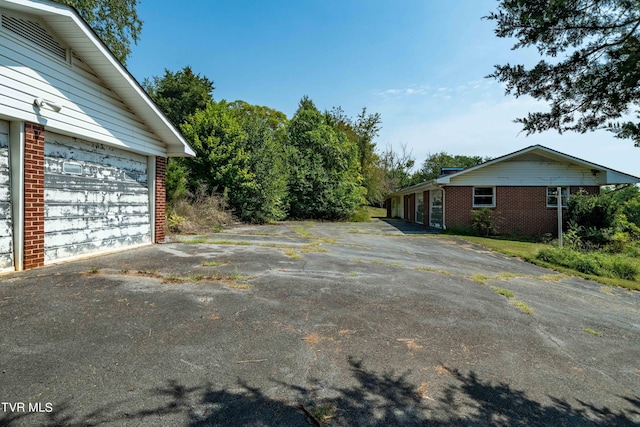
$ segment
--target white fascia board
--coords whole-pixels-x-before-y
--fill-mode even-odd
[[[126,68],[120,63],[102,41],[73,8],[47,0],[0,0],[0,7],[38,16],[50,26],[79,57],[98,73],[99,78],[105,82],[113,92],[117,94],[134,113],[140,117],[159,138],[167,145],[166,150],[168,156],[195,156],[195,152],[176,128],[170,122]]]
[[[391,193],[386,196],[387,198],[391,197],[395,197],[408,194],[417,193],[423,191],[430,190],[434,189],[438,187],[436,180],[431,180],[400,189],[393,193]]]

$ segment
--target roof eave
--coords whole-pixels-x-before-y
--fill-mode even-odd
[[[94,69],[111,90],[119,96],[123,101],[158,137],[166,146],[168,156],[195,156],[195,152],[182,135],[167,118],[138,82],[111,52],[97,35],[72,7],[47,0],[4,0],[3,6],[16,11],[32,14],[36,14],[42,19],[55,31],[62,36],[66,44],[81,57],[84,62]]]

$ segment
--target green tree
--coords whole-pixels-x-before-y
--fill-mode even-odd
[[[109,48],[119,61],[124,65],[131,52],[131,42],[137,43],[141,32],[143,22],[139,19],[136,8],[139,0],[55,0],[59,3],[74,7],[83,18]]]
[[[456,167],[469,168],[480,164],[486,161],[490,160],[490,158],[483,158],[479,156],[451,155],[445,152],[441,152],[433,154],[428,154],[421,168],[412,176],[411,183],[414,184],[438,178],[440,175],[442,168],[451,167]]]
[[[158,106],[174,125],[178,127],[186,121],[189,116],[206,107],[213,99],[214,83],[207,78],[193,73],[191,67],[185,66],[181,71],[173,72],[166,70],[163,77],[154,76],[151,80],[145,79],[143,83],[143,87]],[[187,182],[191,179],[197,180],[202,178],[189,177],[192,164],[181,158],[168,158],[166,173],[167,189],[167,201],[170,207],[178,200],[186,196],[188,187]]]
[[[640,114],[637,108],[640,96],[640,6],[636,0],[500,0],[496,12],[490,13],[486,18],[495,21],[497,26],[495,32],[498,37],[515,37],[517,41],[512,49],[535,47],[544,58],[531,68],[520,65],[498,65],[490,76],[506,84],[506,93],[517,96],[527,95],[550,104],[550,111],[529,113],[527,117],[516,119],[528,134],[554,129],[560,132],[569,131],[583,132],[604,128],[614,132],[617,137],[633,139],[635,146],[640,146],[640,125],[627,119],[630,113]],[[565,54],[564,58],[558,59],[559,54]]]
[[[410,185],[412,176],[411,172],[415,165],[415,159],[412,154],[411,150],[408,150],[406,144],[401,146],[400,151],[395,151],[392,146],[388,146],[380,155],[379,166],[383,172],[382,187],[382,194],[386,195],[394,192],[406,186]]]
[[[384,174],[380,166],[380,158],[376,150],[376,144],[374,140],[378,135],[381,127],[381,118],[380,113],[368,114],[365,106],[355,120],[348,117],[340,107],[336,107],[326,114],[327,122],[335,126],[338,131],[343,132],[358,147],[358,158],[363,179],[363,185],[366,190],[366,195],[367,203],[372,205],[382,203],[384,195],[383,192],[383,178]]]
[[[287,135],[288,139],[287,155],[289,172],[288,187],[288,205],[290,217],[300,219],[311,219],[343,220],[352,216],[358,206],[363,203],[365,190],[361,185],[362,179],[360,174],[357,147],[344,132],[338,131],[333,124],[328,121],[328,115],[320,112],[309,98],[303,97],[295,114],[289,123]]]
[[[286,129],[287,119],[285,114],[267,107],[251,105],[243,101],[236,101],[230,104],[230,108],[241,125],[247,136],[244,142],[245,150],[249,153],[248,166],[255,179],[255,185],[248,187],[243,197],[242,207],[238,215],[242,220],[258,223],[284,219],[286,215],[287,174],[285,159],[285,149],[283,143],[286,137]]]
[[[161,77],[154,76],[151,80],[145,79],[143,83],[143,87],[163,112],[175,126],[179,126],[186,121],[187,117],[193,114],[197,111],[205,108],[213,99],[214,84],[207,77],[194,74],[190,66],[185,66],[182,70],[174,72],[165,69],[165,74]]]
[[[208,103],[204,109],[198,110],[187,119],[181,126],[182,133],[190,143],[196,153],[196,157],[182,159],[189,172],[190,177],[189,182],[190,190],[195,193],[199,186],[204,185],[210,194],[219,193],[228,199],[230,205],[236,213],[241,213],[247,192],[253,191],[255,187],[255,175],[251,173],[249,166],[249,153],[245,150],[247,135],[233,111],[225,101]]]

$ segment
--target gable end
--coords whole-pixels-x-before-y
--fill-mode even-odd
[[[2,29],[27,41],[37,46],[49,54],[65,62],[68,62],[68,49],[56,39],[44,25],[34,19],[9,15],[3,12],[1,19],[1,23]]]

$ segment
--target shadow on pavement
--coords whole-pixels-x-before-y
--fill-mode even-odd
[[[636,425],[640,414],[640,401],[636,398],[624,398],[631,406],[627,411],[617,412],[580,402],[575,406],[564,400],[550,397],[551,405],[545,405],[528,398],[525,392],[513,389],[506,383],[495,384],[481,380],[473,371],[465,374],[455,370],[447,370],[451,382],[438,399],[426,398],[419,388],[407,381],[408,372],[398,375],[392,372],[380,374],[365,369],[362,362],[348,358],[355,386],[331,389],[334,399],[317,401],[314,397],[322,385],[311,380],[309,388],[281,384],[298,395],[298,403],[275,400],[240,380],[235,390],[218,390],[211,383],[189,388],[172,379],[158,388],[148,390],[144,398],[163,402],[158,406],[129,411],[130,405],[137,403],[132,399],[101,407],[84,414],[77,414],[71,402],[57,404],[41,425],[49,427],[60,426],[97,426],[105,424],[148,424],[161,425],[164,417],[181,420],[178,424],[190,427],[213,426],[288,426],[321,425],[387,426],[391,425],[414,426],[466,426],[511,425],[544,426],[552,425],[575,426]],[[31,414],[4,414],[0,421],[1,426],[37,425]],[[319,420],[328,407],[332,417]],[[315,420],[308,414],[317,414]]]
[[[405,234],[439,234],[441,230],[421,224],[411,222],[400,219],[388,218],[378,218],[382,221],[392,226],[398,230]]]

